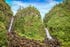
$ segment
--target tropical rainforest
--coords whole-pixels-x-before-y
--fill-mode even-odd
[[[64,0],[63,2],[59,4],[54,6],[49,12],[45,14],[45,18],[44,16],[43,23],[41,19],[41,14],[40,13],[35,7],[31,6],[30,6],[26,8],[22,8],[22,10],[20,7],[16,14],[14,20],[12,28],[12,31],[17,33],[19,36],[29,38],[27,39],[39,40],[41,43],[46,37],[45,28],[47,28],[48,29],[50,33],[53,38],[57,38],[60,43],[60,47],[70,47],[70,19],[69,21],[70,17],[70,0]],[[13,13],[10,6],[4,1],[6,0],[0,0],[0,47],[7,47],[8,43],[7,45],[8,41],[7,43],[8,40],[7,37],[7,34],[11,18],[13,15]],[[45,47],[50,47],[48,46],[42,46]]]
[[[62,47],[70,47],[70,19],[69,21],[70,17],[70,6],[69,8],[70,4],[70,0],[65,0],[64,2],[58,5],[57,4],[54,8],[53,7],[51,11],[49,11],[48,15],[47,13],[44,19],[45,28],[46,26],[48,28],[50,32],[53,37],[56,36],[54,37],[58,38],[62,45]]]

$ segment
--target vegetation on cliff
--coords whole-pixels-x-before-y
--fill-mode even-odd
[[[15,26],[14,30],[20,34],[22,36],[24,36],[31,39],[39,40],[43,40],[45,36],[45,33],[43,24],[41,20],[40,12],[35,8],[31,6],[30,6],[26,8],[24,8],[21,10],[22,9],[18,10],[18,11],[15,18],[15,22],[13,23],[15,23],[14,28]]]
[[[48,28],[52,36],[58,38],[61,43],[62,47],[69,47],[70,45],[70,0],[65,0],[64,2],[60,4],[55,6],[48,14],[46,14],[44,21],[45,26]]]
[[[16,45],[20,45],[19,46],[23,43],[26,44],[24,46],[26,47],[29,42],[29,46],[33,45],[33,46],[38,44],[39,47],[40,47],[40,44],[45,47],[47,47],[48,42],[49,42],[50,45],[50,41],[48,41],[47,40],[47,43],[42,43],[41,41],[43,41],[46,36],[45,29],[44,31],[45,28],[46,27],[47,27],[52,36],[56,38],[61,42],[61,46],[64,47],[69,47],[70,45],[70,34],[69,36],[70,32],[70,0],[64,0],[64,2],[59,4],[59,5],[54,6],[49,12],[49,13],[45,15],[44,21],[44,25],[42,22],[40,13],[35,7],[31,6],[30,6],[26,8],[21,8],[23,9],[20,8],[17,12],[14,18],[15,18],[12,29],[13,32],[16,32],[15,34],[13,33],[12,34],[10,33],[8,34],[9,40],[12,40],[10,44]],[[5,3],[5,0],[0,0],[0,47],[6,47],[7,45],[8,40],[7,37],[7,32],[11,18],[13,14],[11,10],[11,9],[7,3]],[[20,41],[24,41],[25,42],[20,42]],[[14,36],[16,37],[11,37]],[[36,41],[39,40],[40,40],[40,41]],[[45,25],[45,27],[43,26]],[[42,45],[43,44],[45,45]]]
[[[0,0],[0,47],[6,46],[7,42],[6,44],[7,40],[7,37],[6,39],[7,35],[6,34],[9,22],[11,15],[12,17],[12,12],[9,6],[8,7],[8,3],[7,5],[4,0]]]

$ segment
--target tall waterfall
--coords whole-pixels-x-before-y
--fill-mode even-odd
[[[49,40],[52,39],[53,39],[49,32],[47,28],[45,28],[46,33],[47,37]]]
[[[12,27],[14,19],[14,16],[12,16],[9,27],[8,32],[11,32]]]

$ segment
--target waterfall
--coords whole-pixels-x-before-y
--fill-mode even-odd
[[[52,39],[53,39],[49,32],[47,28],[45,28],[46,33],[47,37],[49,40]]]
[[[14,19],[13,15],[10,22],[10,25],[8,31],[9,32],[11,32],[12,27]]]

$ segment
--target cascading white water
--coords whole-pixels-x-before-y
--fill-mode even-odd
[[[47,28],[45,28],[46,33],[47,37],[49,40],[53,39],[49,32]]]
[[[16,9],[12,8],[11,11],[12,9],[13,15],[11,18],[10,24],[8,30],[8,32],[11,32],[12,27],[14,20],[14,16],[16,15],[17,11],[18,10],[14,11]]]
[[[10,25],[8,31],[9,32],[11,32],[12,27],[14,19],[13,15],[10,22]]]

